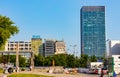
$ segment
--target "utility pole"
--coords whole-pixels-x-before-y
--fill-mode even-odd
[[[30,68],[31,66],[31,71],[34,71],[34,53],[35,52],[31,51],[31,63]]]
[[[71,51],[75,57],[76,49],[77,45],[70,45],[70,47],[72,47]]]
[[[76,58],[75,52],[76,54],[76,46],[78,45],[74,45],[73,47],[74,51],[73,49],[73,54]]]
[[[19,46],[17,41],[16,50],[16,69],[18,73],[19,70]]]

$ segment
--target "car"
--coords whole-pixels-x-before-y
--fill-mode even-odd
[[[99,69],[95,69],[95,73],[97,74],[101,74],[103,71],[103,74],[107,74],[108,72],[109,71],[105,68],[97,68]]]

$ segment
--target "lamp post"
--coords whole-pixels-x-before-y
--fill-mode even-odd
[[[73,55],[74,53],[74,56],[76,56],[75,53],[76,53],[76,49],[77,45],[72,46],[74,47],[73,53],[74,51]]]
[[[34,51],[31,51],[31,64],[30,65],[31,71],[34,71]]]
[[[18,73],[19,69],[19,46],[17,41],[16,48],[16,70]]]
[[[76,49],[77,45],[70,45],[70,47],[73,47],[73,55],[76,56],[75,53],[76,53]]]
[[[106,51],[105,55],[107,59],[108,57],[109,55],[110,57],[110,51],[109,47],[111,47],[109,45],[110,39],[107,39],[106,42]]]

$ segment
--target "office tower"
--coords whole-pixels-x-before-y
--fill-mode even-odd
[[[87,54],[89,56],[95,55],[97,57],[103,57],[105,55],[106,47],[106,43],[105,39],[106,41],[105,37],[106,39],[105,32],[105,7],[103,6],[83,6],[81,9],[81,54]]]
[[[40,36],[36,35],[37,36],[34,35],[31,40],[31,47],[33,52],[34,50],[34,54],[37,55],[41,53],[42,42],[42,38],[41,40]]]

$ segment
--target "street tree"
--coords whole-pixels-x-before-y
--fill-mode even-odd
[[[96,62],[97,61],[97,57],[94,55],[92,56],[90,56],[90,62]]]
[[[81,54],[80,63],[80,67],[87,67],[87,66],[89,59],[88,55],[84,54]]]
[[[44,57],[43,57],[39,54],[40,55],[35,55],[35,59],[34,60],[35,66],[44,66]]]
[[[65,66],[66,68],[66,56],[68,55],[64,54],[57,54],[53,56],[53,59],[55,63],[55,66]]]
[[[20,54],[19,59],[19,66],[22,67],[26,67],[26,58],[21,56]]]
[[[18,27],[17,27],[13,21],[8,17],[0,15],[0,50],[2,47],[9,38],[13,35],[18,33],[19,31]]]
[[[67,67],[73,67],[71,68],[75,67],[75,59],[74,55],[72,55],[68,54],[66,59]]]

